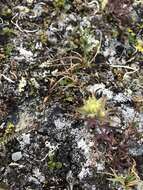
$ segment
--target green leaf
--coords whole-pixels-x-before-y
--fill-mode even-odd
[[[60,162],[56,162],[56,167],[57,169],[61,169],[62,167],[62,163]]]
[[[68,78],[63,78],[65,79],[60,80],[59,84],[62,86],[66,86],[70,84],[73,84],[73,81]]]

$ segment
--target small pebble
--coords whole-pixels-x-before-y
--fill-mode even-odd
[[[21,159],[22,158],[22,154],[20,150],[19,152],[16,152],[12,154],[12,160],[16,162],[17,161]]]

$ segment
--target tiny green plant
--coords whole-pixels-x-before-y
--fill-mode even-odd
[[[2,9],[1,10],[1,15],[5,17],[8,17],[12,16],[12,10],[6,6]]]
[[[5,45],[4,48],[4,53],[6,57],[9,57],[11,54],[14,48],[15,47],[11,44],[9,43]]]
[[[84,101],[84,105],[80,108],[78,110],[80,113],[90,118],[94,118],[101,119],[105,118],[106,114],[105,106],[106,102],[106,98],[104,97],[99,98],[101,99],[97,99],[93,96],[91,97],[88,98],[88,99]]]
[[[125,174],[118,174],[114,171],[116,170],[111,169],[112,173],[108,173],[108,175],[112,176],[112,178],[108,178],[108,180],[113,182],[115,184],[119,184],[123,189],[124,190],[131,190],[135,187],[141,187],[142,185],[142,180],[141,182],[140,178],[137,173],[136,170],[135,166],[136,166],[135,162],[134,160],[133,166],[130,168],[129,169],[127,173]]]
[[[39,35],[40,40],[43,45],[46,45],[48,41],[48,37],[46,33],[47,32],[41,31]]]
[[[143,53],[143,40],[139,39],[138,39],[136,43],[135,47],[137,51]]]
[[[91,58],[94,51],[95,50],[96,50],[99,44],[99,41],[95,39],[94,34],[89,28],[84,28],[84,29],[82,28],[80,32],[80,46],[83,56],[84,61],[88,66],[89,61]]]
[[[135,48],[137,52],[143,53],[143,40],[141,38],[137,38],[136,33],[134,33],[134,31],[132,29],[128,28],[127,30],[128,36],[128,40],[131,45]]]
[[[58,162],[54,160],[54,156],[52,154],[50,157],[49,155],[48,167],[49,169],[53,171],[54,170],[63,168],[62,167],[62,163],[60,162]]]
[[[5,135],[8,135],[13,133],[15,128],[14,124],[10,122],[8,122],[5,132]]]
[[[4,133],[3,136],[0,137],[0,147],[6,144],[9,140],[9,138],[10,140],[13,135],[14,137],[15,128],[14,124],[10,122],[8,122]]]
[[[15,31],[12,29],[8,27],[7,27],[3,28],[3,30],[1,32],[1,34],[5,36],[10,37],[14,35],[15,35]]]
[[[130,44],[135,44],[136,42],[136,35],[132,29],[130,28],[127,29],[128,40]]]
[[[108,0],[100,0],[101,6],[101,10],[103,11],[106,7],[108,3]]]
[[[57,8],[63,8],[65,5],[65,0],[54,0],[54,6]]]

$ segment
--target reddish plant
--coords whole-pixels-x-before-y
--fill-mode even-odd
[[[137,130],[132,125],[132,123],[130,123],[128,127],[126,129],[122,129],[119,127],[118,126],[114,127],[110,126],[110,123],[108,122],[102,123],[96,119],[93,118],[91,119],[88,118],[86,121],[87,121],[87,126],[91,129],[93,129],[93,133],[95,138],[95,148],[100,150],[100,148],[102,148],[106,149],[106,153],[105,156],[107,160],[106,164],[108,168],[111,164],[114,169],[121,169],[130,167],[131,161],[132,163],[132,158],[129,153],[129,148],[131,148],[134,143],[136,143],[139,138]]]
[[[129,22],[130,18],[131,19],[129,15],[130,11],[131,3],[132,5],[132,0],[108,0],[108,9],[109,13],[111,13],[114,18],[122,24],[130,23]]]

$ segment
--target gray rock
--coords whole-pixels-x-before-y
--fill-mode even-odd
[[[26,144],[30,144],[30,134],[23,134],[23,142]]]
[[[21,159],[22,158],[22,154],[20,150],[19,152],[16,152],[12,154],[12,160],[16,162],[17,161]]]
[[[30,176],[29,178],[29,182],[31,182],[38,185],[39,184],[41,183],[38,181],[39,180],[34,177]]]

